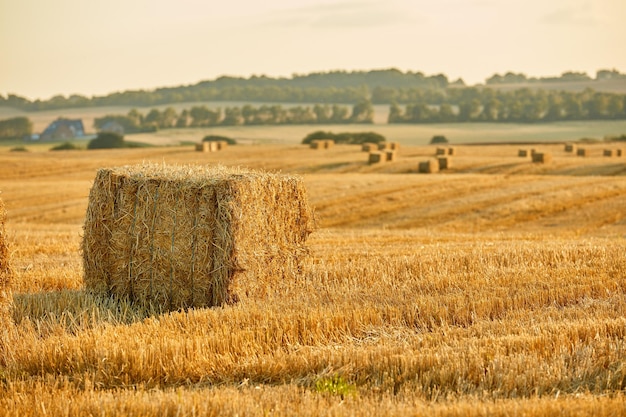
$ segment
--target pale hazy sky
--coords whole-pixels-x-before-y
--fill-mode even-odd
[[[569,70],[584,71],[593,77],[598,69],[616,69],[626,73],[626,0],[222,0],[0,0],[0,94],[14,93],[32,99],[46,99],[56,94],[104,95],[116,91],[193,84],[223,75],[244,76],[257,75],[280,76],[337,69],[360,70],[391,68],[423,72],[427,75],[445,73],[451,81],[461,76],[468,84],[480,83],[495,73],[522,72],[530,76],[553,76]]]

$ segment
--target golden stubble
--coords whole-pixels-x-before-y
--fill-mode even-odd
[[[0,408],[6,415],[174,415],[178,413],[202,415],[364,415],[368,414],[489,415],[525,414],[618,415],[625,412],[626,358],[626,249],[621,205],[625,180],[619,177],[457,174],[421,176],[362,173],[305,175],[305,185],[323,228],[309,237],[310,254],[300,275],[292,279],[263,281],[264,295],[245,296],[234,306],[163,313],[87,294],[83,289],[80,247],[84,211],[64,219],[62,212],[51,210],[49,220],[19,214],[52,200],[21,184],[45,180],[53,188],[57,177],[29,172],[24,179],[13,178],[13,199],[2,193],[8,212],[6,225],[9,250],[14,273],[11,342],[1,369]],[[80,207],[88,206],[84,183],[95,175],[91,160],[88,169],[73,174],[80,185],[67,188]],[[318,389],[323,380],[336,380],[349,387],[344,394]]]

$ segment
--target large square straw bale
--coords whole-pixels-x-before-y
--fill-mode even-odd
[[[543,153],[535,152],[532,156],[532,162],[535,163],[550,163],[552,160],[552,154],[544,152]]]
[[[452,157],[447,156],[449,157],[441,157],[437,158],[438,160],[439,170],[444,170],[453,168],[452,167]]]
[[[418,172],[423,173],[434,173],[439,172],[439,161],[435,159],[430,159],[425,161],[419,162],[418,167]]]
[[[386,158],[386,157],[382,152],[374,151],[369,153],[368,163],[370,164],[374,164],[378,163],[385,162]]]
[[[361,148],[363,152],[372,152],[378,150],[378,144],[374,143],[363,143]]]
[[[302,259],[307,255],[306,240],[314,228],[313,213],[306,202],[306,192],[300,177],[241,170],[221,167],[144,165],[99,169],[90,193],[84,229],[83,247],[84,277],[87,289],[99,295],[126,298],[145,306],[156,306],[170,310],[191,307],[217,306],[234,300],[240,295],[263,296],[270,281],[297,277]]]
[[[613,157],[614,155],[614,150],[610,149],[604,149],[603,152],[603,156],[608,157]]]

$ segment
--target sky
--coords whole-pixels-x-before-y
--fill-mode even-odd
[[[461,78],[469,85],[480,83],[495,73],[521,72],[529,76],[557,76],[567,71],[585,72],[594,77],[597,69],[615,69],[626,73],[626,0],[206,0],[0,0],[0,95],[15,94],[31,99],[48,99],[55,95],[104,95],[119,91],[188,85],[224,75],[246,77],[257,75],[281,77],[331,70],[364,70],[396,68],[402,71],[420,71],[427,75],[443,73],[452,81]]]

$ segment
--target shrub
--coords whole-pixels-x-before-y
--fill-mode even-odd
[[[80,147],[70,142],[65,142],[51,148],[50,151],[70,150],[78,150],[81,148]]]
[[[317,131],[308,135],[302,140],[302,144],[310,144],[313,140],[326,139],[331,139],[335,141],[335,143],[352,144],[375,143],[381,143],[387,141],[384,136],[374,132],[345,132],[336,134],[331,132]]]
[[[448,139],[445,136],[441,135],[436,135],[431,138],[430,144],[434,144],[449,143]]]
[[[228,145],[236,145],[237,143],[235,139],[230,138],[222,136],[214,135],[207,135],[209,136],[205,136],[202,140],[204,142],[215,142],[224,141],[228,143]]]
[[[87,147],[89,149],[102,149],[121,148],[125,147],[124,139],[122,135],[112,132],[100,132],[95,139],[90,141]]]

